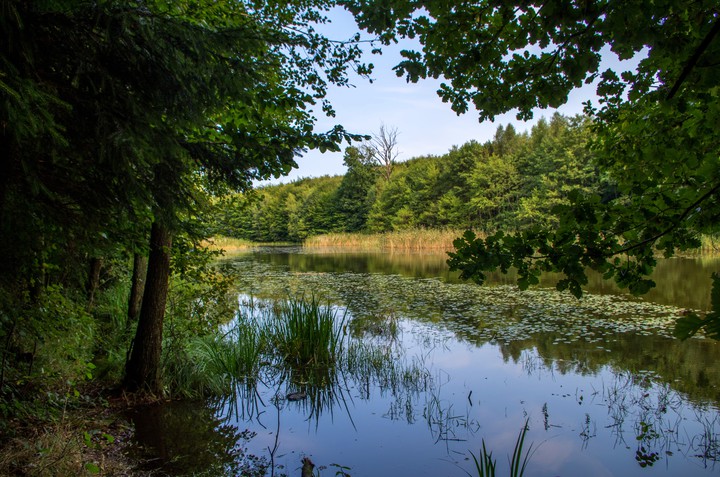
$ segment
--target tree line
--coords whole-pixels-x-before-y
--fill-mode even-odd
[[[440,156],[417,157],[401,163],[374,160],[377,154],[367,143],[346,148],[343,160],[348,172],[342,176],[299,179],[291,183],[263,187],[248,193],[236,195],[217,207],[213,227],[219,234],[261,242],[298,242],[310,236],[333,232],[386,232],[417,228],[434,229],[439,228],[470,229],[486,232],[556,226],[558,218],[552,213],[556,206],[569,203],[569,195],[581,192],[611,196],[614,190],[612,182],[600,173],[590,147],[593,137],[590,120],[582,115],[567,117],[557,113],[548,119],[542,118],[527,132],[519,132],[510,124],[498,127],[492,140],[482,143],[471,141]],[[385,128],[376,137],[388,135]]]

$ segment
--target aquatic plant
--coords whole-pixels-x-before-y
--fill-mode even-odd
[[[338,316],[337,310],[329,306],[322,306],[316,298],[312,296],[311,300],[295,299],[283,300],[275,303],[271,325],[271,339],[274,346],[281,355],[286,364],[294,368],[325,366],[329,367],[334,366],[343,348],[343,327],[345,316]]]
[[[478,457],[471,450],[470,453],[475,465],[478,477],[492,477],[496,475],[496,465],[497,461],[492,457],[492,451],[488,452],[486,446],[484,439],[483,439],[481,448]],[[468,475],[472,475],[469,472]]]
[[[267,332],[260,324],[249,308],[243,308],[237,314],[235,320],[220,328],[217,332],[198,336],[184,337],[181,346],[176,345],[173,350],[164,356],[163,379],[166,387],[175,394],[189,397],[210,396],[237,395],[242,385],[251,395],[262,368],[261,363],[267,347]]]
[[[302,245],[309,248],[347,248],[365,250],[437,250],[447,251],[454,250],[453,241],[462,234],[462,230],[452,229],[419,229],[414,229],[371,234],[359,233],[331,233],[307,238]]]
[[[529,460],[534,453],[532,444],[528,447],[527,452],[523,453],[523,450],[526,434],[528,430],[528,419],[526,420],[523,427],[518,435],[512,455],[509,457],[510,477],[523,477]],[[492,456],[492,451],[488,452],[486,447],[485,440],[482,438],[482,445],[478,457],[470,450],[470,454],[473,460],[478,477],[494,477],[496,474],[496,467],[497,461]],[[468,471],[467,474],[473,476]]]
[[[261,359],[265,348],[266,340],[265,334],[254,320],[241,316],[224,335],[207,340],[202,343],[202,349],[207,365],[206,371],[218,376],[222,376],[229,380],[233,388],[243,384],[250,388],[254,387],[259,375],[261,366]]]

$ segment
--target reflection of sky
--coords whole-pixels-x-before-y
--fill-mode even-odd
[[[400,339],[410,344],[411,353],[422,357],[433,378],[433,390],[410,397],[414,422],[407,422],[403,408],[392,420],[389,411],[393,403],[391,393],[373,389],[369,400],[364,400],[351,384],[348,394],[353,400],[349,404],[352,421],[339,405],[331,413],[324,413],[317,423],[299,411],[303,405],[294,402],[281,405],[278,459],[293,476],[303,454],[319,465],[334,463],[351,467],[351,475],[394,476],[403,475],[422,476],[465,475],[462,469],[471,470],[468,451],[478,452],[483,438],[497,461],[502,476],[507,470],[507,457],[512,451],[519,431],[526,418],[530,421],[525,446],[532,444],[536,450],[528,467],[526,476],[586,476],[709,475],[714,472],[700,468],[697,458],[683,456],[690,437],[701,433],[693,410],[679,405],[669,406],[666,414],[655,414],[661,388],[630,385],[606,368],[593,377],[557,372],[543,366],[534,350],[525,350],[518,362],[504,361],[498,347],[488,344],[478,347],[459,342],[422,324],[401,321]],[[677,435],[668,441],[652,440],[644,443],[648,448],[658,452],[661,459],[654,467],[643,469],[634,461],[637,443],[635,430],[641,419],[663,428],[677,427]],[[274,445],[275,408],[268,406],[262,420],[267,429],[258,429],[258,437],[249,444],[258,454]],[[612,418],[621,406],[611,409],[606,398],[615,389],[625,411],[622,435],[617,436]],[[671,450],[676,456],[665,459],[665,450]],[[545,404],[548,416],[546,431],[543,409]],[[670,393],[672,403],[680,399],[678,395]],[[240,427],[252,427],[254,423],[240,423]],[[428,409],[434,409],[433,417],[428,418]]]
[[[521,426],[528,419],[530,428],[525,442],[537,449],[528,466],[527,476],[584,476],[711,475],[719,469],[705,468],[698,455],[703,431],[698,419],[704,419],[714,434],[720,434],[720,420],[716,409],[693,408],[680,393],[642,378],[660,370],[670,373],[665,381],[671,384],[687,376],[655,365],[659,355],[671,362],[676,354],[687,359],[682,368],[689,375],[703,368],[714,382],[714,344],[691,339],[682,345],[696,351],[685,355],[676,343],[619,331],[596,342],[568,341],[556,346],[551,339],[527,339],[500,346],[477,334],[483,331],[478,322],[491,323],[490,315],[502,315],[504,302],[530,299],[534,307],[512,309],[519,323],[540,321],[540,314],[567,308],[567,313],[557,324],[567,331],[579,304],[566,307],[554,292],[544,291],[521,296],[507,288],[485,288],[417,277],[438,275],[434,269],[401,277],[396,264],[365,260],[360,268],[374,273],[351,273],[354,259],[332,264],[308,254],[263,255],[260,262],[246,256],[236,264],[244,281],[261,297],[261,290],[292,290],[350,306],[352,311],[374,320],[396,318],[401,328],[397,336],[406,351],[405,360],[419,360],[432,376],[432,390],[416,394],[400,393],[399,399],[373,385],[366,401],[350,379],[344,392],[351,418],[339,404],[316,421],[308,418],[302,403],[282,403],[277,461],[292,475],[297,473],[302,455],[309,455],[317,465],[339,464],[351,467],[351,475],[394,476],[464,475],[472,466],[468,451],[478,452],[483,438],[497,460],[500,476],[507,471],[507,455],[511,453]],[[277,392],[273,388],[262,397],[267,406],[261,418],[263,427],[253,422],[239,421],[238,428],[250,427],[259,433],[249,447],[262,456],[274,445],[277,415],[269,397]],[[652,468],[640,468],[634,457],[640,443],[661,458]],[[603,307],[625,303],[620,297],[607,297],[597,302]],[[646,433],[643,441],[636,440],[643,421],[659,434]],[[712,386],[700,389],[708,395],[691,397],[695,400],[707,399],[717,388]],[[632,364],[624,364],[625,352],[638,355]],[[642,320],[635,320],[634,330],[649,331]],[[692,279],[683,264],[677,275]],[[497,295],[502,303],[481,300]],[[667,261],[668,265],[682,265],[683,261]],[[331,467],[320,475],[335,475]],[[580,324],[593,320],[582,315]],[[331,272],[340,265],[342,273]]]

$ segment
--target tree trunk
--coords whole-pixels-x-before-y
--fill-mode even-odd
[[[86,290],[88,302],[87,306],[88,310],[92,309],[96,292],[99,287],[101,267],[102,267],[102,259],[93,256],[90,260]]]
[[[172,235],[169,229],[158,222],[154,222],[151,229],[150,246],[147,275],[144,294],[135,337],[129,360],[126,365],[125,387],[130,391],[143,390],[158,394],[161,390],[159,371],[162,348],[163,321],[166,305],[170,273],[170,253],[172,242]]]
[[[144,289],[145,285],[148,266],[148,258],[136,252],[134,255],[132,280],[128,306],[128,324],[132,323],[136,321],[140,312]]]

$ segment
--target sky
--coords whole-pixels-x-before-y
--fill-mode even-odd
[[[499,125],[513,124],[517,131],[529,130],[541,117],[551,117],[556,110],[537,110],[531,122],[517,121],[514,111],[497,117],[494,122],[479,122],[477,112],[471,109],[463,115],[458,116],[447,103],[443,103],[436,93],[441,81],[429,79],[414,84],[397,77],[392,67],[400,61],[400,51],[420,44],[405,40],[399,44],[383,48],[383,55],[366,54],[365,61],[375,64],[372,84],[366,79],[351,75],[352,87],[330,87],[328,97],[336,112],[336,118],[326,118],[319,110],[316,131],[328,131],[336,124],[342,124],[350,133],[367,134],[377,133],[382,124],[389,128],[396,128],[398,132],[399,161],[426,155],[441,155],[447,152],[454,146],[459,146],[471,140],[475,140],[481,143],[491,139]],[[301,178],[344,174],[343,153],[310,151],[295,159],[299,167],[286,176],[266,182],[257,182],[256,186],[277,183],[287,183]],[[333,22],[324,30],[331,39],[341,40],[349,38],[357,29],[353,17],[343,10],[335,10],[329,16]],[[567,103],[556,111],[566,115],[574,115],[582,112],[583,102],[594,97],[595,86],[589,85],[571,93]],[[343,142],[342,150],[348,146]]]

